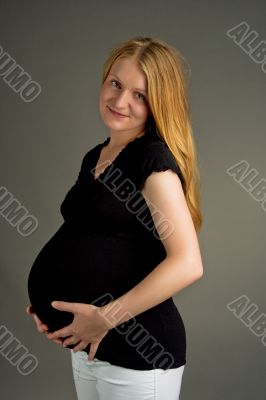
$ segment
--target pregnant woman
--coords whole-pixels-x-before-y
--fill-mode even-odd
[[[194,141],[190,121],[184,58],[176,49],[158,38],[135,37],[120,44],[110,54],[105,63],[99,99],[100,115],[109,132],[107,139],[95,146],[84,155],[77,180],[65,196],[60,208],[64,222],[39,253],[30,271],[28,282],[28,291],[31,304],[26,311],[34,317],[38,331],[46,334],[47,338],[70,349],[75,386],[79,400],[156,400],[178,400],[186,358],[186,336],[184,324],[172,296],[202,277],[203,269],[197,234],[202,222],[199,200],[199,178]]]

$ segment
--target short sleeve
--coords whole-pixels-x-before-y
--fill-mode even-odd
[[[179,177],[183,186],[184,179],[181,171],[173,155],[170,150],[165,143],[160,141],[160,142],[150,144],[145,150],[141,167],[139,183],[140,190],[144,184],[146,179],[154,172],[158,172],[165,171],[169,169],[175,172]]]

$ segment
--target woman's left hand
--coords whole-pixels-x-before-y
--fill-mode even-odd
[[[88,356],[88,360],[93,360],[100,342],[111,328],[107,320],[104,316],[104,314],[99,312],[101,308],[90,304],[76,303],[72,303],[61,301],[55,301],[50,304],[57,310],[71,312],[75,315],[71,324],[63,328],[52,333],[46,334],[49,339],[63,338],[68,337],[62,343],[64,347],[77,344],[73,349],[74,352],[84,350],[90,343],[90,351]]]

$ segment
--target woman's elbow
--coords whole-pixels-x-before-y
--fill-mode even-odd
[[[184,274],[188,276],[191,281],[192,282],[200,279],[203,275],[203,265],[201,260],[201,256],[200,258],[196,257],[196,258],[189,256],[191,255],[187,256],[180,257],[180,255],[176,257],[177,256],[167,257],[172,259],[174,263],[175,264],[182,269]]]
[[[193,276],[194,276],[196,282],[197,279],[198,280],[203,277],[203,266],[201,262],[196,262],[194,263],[193,263],[191,267]]]
[[[192,280],[192,281],[196,281],[203,277],[203,266],[201,260],[198,259],[194,260],[196,259],[191,260],[191,259],[184,262],[184,263],[187,273],[189,274]]]

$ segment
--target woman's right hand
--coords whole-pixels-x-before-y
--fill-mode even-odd
[[[51,340],[49,336],[51,333],[48,329],[47,325],[43,324],[34,312],[34,311],[31,304],[30,306],[27,306],[26,310],[27,314],[32,315],[35,321],[37,329],[39,333],[45,333],[47,338]],[[61,339],[52,339],[55,343],[62,344],[63,340]]]

